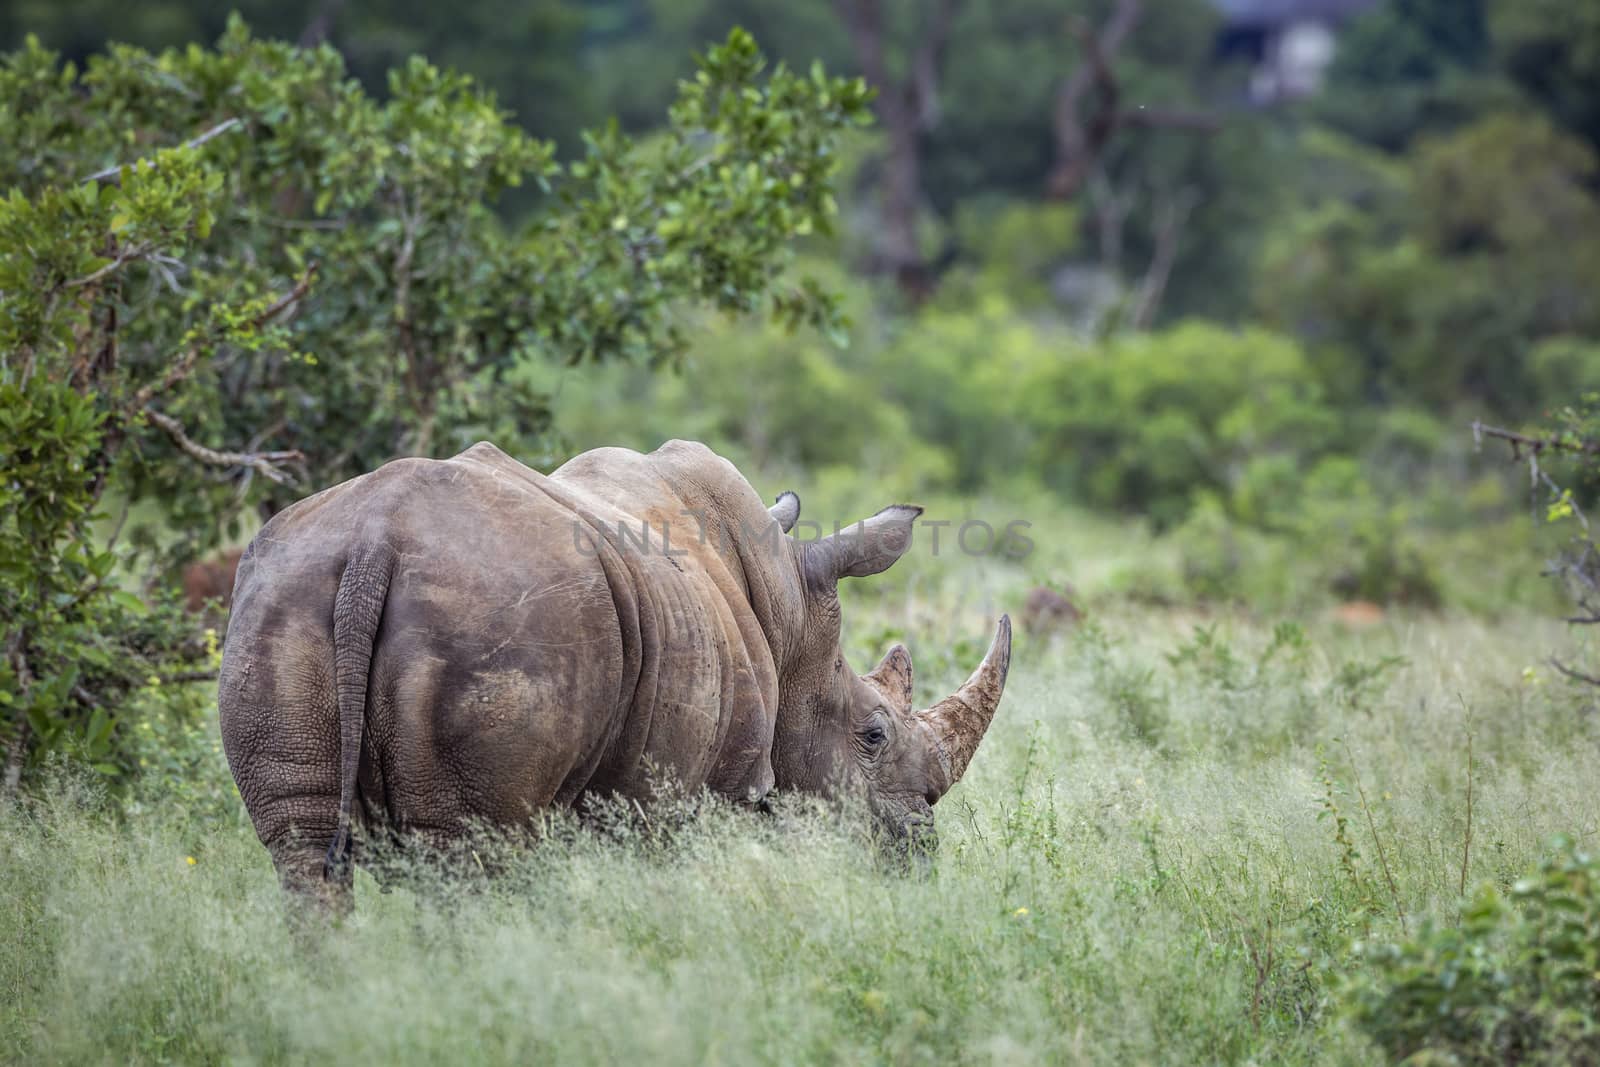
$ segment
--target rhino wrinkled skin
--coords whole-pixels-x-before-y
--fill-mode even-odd
[[[905,552],[919,507],[895,506],[832,536],[804,542],[785,535],[799,517],[799,499],[786,492],[770,510],[733,466],[700,444],[672,441],[647,456],[614,447],[584,453],[546,477],[483,442],[448,460],[403,459],[300,501],[268,522],[240,560],[219,683],[222,743],[245,805],[287,888],[347,901],[354,822],[426,842],[448,844],[476,821],[515,827],[543,808],[611,794],[644,802],[664,771],[685,785],[755,804],[771,790],[857,791],[890,833],[905,839],[931,832],[931,806],[962,774],[999,702],[1009,659],[1010,621],[1002,617],[989,655],[960,691],[929,709],[913,711],[910,656],[897,644],[870,675],[856,676],[840,655],[837,580],[880,573]]]

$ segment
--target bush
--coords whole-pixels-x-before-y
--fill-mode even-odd
[[[1202,490],[1229,497],[1248,471],[1273,462],[1305,466],[1336,443],[1338,416],[1323,403],[1319,385],[1302,351],[1292,340],[1261,330],[1234,331],[1192,322],[1165,332],[1118,337],[1101,349],[1079,349],[1052,359],[1026,393],[1030,420],[1039,428],[1038,461],[1053,482],[1093,505],[1147,513],[1159,526],[1182,521]]]
[[[1505,895],[1486,885],[1464,910],[1460,926],[1429,925],[1408,941],[1356,946],[1367,966],[1349,980],[1343,991],[1348,1016],[1392,1058],[1456,1063],[1594,1063],[1600,1060],[1600,857],[1575,847],[1569,839],[1557,838],[1535,871]]]

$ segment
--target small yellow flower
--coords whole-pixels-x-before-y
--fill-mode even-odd
[[[197,864],[196,858],[191,855],[185,857],[187,865],[192,866]]]
[[[1015,909],[1013,913],[1013,917],[1025,917],[1030,914],[1029,910],[1026,906],[1022,906]]]

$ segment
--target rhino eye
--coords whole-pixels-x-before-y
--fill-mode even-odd
[[[881,727],[873,726],[864,731],[861,735],[864,741],[871,746],[877,746],[883,744],[887,739],[887,734]]]

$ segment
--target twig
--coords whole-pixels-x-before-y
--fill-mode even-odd
[[[242,128],[242,122],[237,116],[225,120],[184,143],[179,147],[188,148],[197,148],[207,143],[215,138],[236,128]],[[137,167],[141,165],[154,168],[154,162],[149,160],[137,160],[130,164],[117,164],[98,171],[82,179],[79,184],[101,181],[117,184],[121,182],[121,175],[125,166]]]
[[[1475,444],[1481,447],[1482,438],[1489,437],[1504,440],[1513,445],[1513,460],[1521,460],[1520,450],[1525,448],[1535,455],[1548,451],[1557,451],[1593,455],[1600,454],[1600,440],[1554,436],[1546,437],[1537,437],[1484,424],[1475,420],[1472,425]]]
[[[141,410],[149,420],[164,431],[179,449],[196,460],[212,466],[248,468],[279,485],[295,485],[295,479],[292,474],[280,468],[278,464],[305,460],[304,454],[297,450],[289,450],[259,453],[234,452],[214,450],[193,441],[177,420],[147,405]]]
[[[1269,916],[1266,923],[1265,953],[1258,946],[1257,941],[1246,928],[1243,917],[1235,913],[1235,919],[1240,925],[1240,935],[1249,955],[1255,975],[1250,1011],[1250,1020],[1254,1031],[1259,1033],[1261,1026],[1261,1010],[1265,989],[1275,965],[1275,953],[1273,941],[1273,923]]]
[[[1193,188],[1186,187],[1163,203],[1159,222],[1155,234],[1155,246],[1149,266],[1139,286],[1130,324],[1134,330],[1144,330],[1148,328],[1159,307],[1176,260],[1182,230],[1190,212],[1200,198]]]
[[[204,346],[197,340],[181,353],[160,381],[147,384],[135,394],[130,410],[145,409],[151,401],[185,379],[198,361]],[[309,290],[319,268],[319,262],[313,261],[293,288],[252,319],[252,327],[260,329],[304,297]]]
[[[1361,780],[1358,767],[1347,741],[1341,741],[1351,764],[1352,776],[1357,789],[1363,812],[1368,822],[1383,873],[1395,905],[1403,933],[1409,934],[1407,919],[1399,893],[1368,803]]]
[[[319,262],[313,261],[307,267],[301,278],[290,291],[282,296],[254,319],[252,324],[257,328],[264,326],[306,295],[319,268]]]
[[[142,258],[151,250],[152,246],[148,242],[123,247],[114,258],[101,267],[87,275],[61,283],[61,289],[71,289],[85,287],[116,271],[129,262]]]
[[[1569,668],[1551,656],[1548,662],[1561,673],[1571,679],[1600,687],[1600,678]]]

